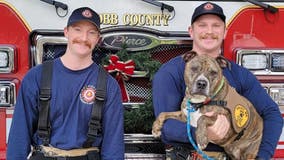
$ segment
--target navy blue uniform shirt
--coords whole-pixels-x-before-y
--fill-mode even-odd
[[[98,72],[98,65],[94,63],[85,69],[74,71],[64,67],[59,58],[54,60],[52,84],[52,93],[50,109],[50,120],[52,129],[50,140],[50,144],[54,147],[66,150],[78,148],[81,148],[87,137],[88,125],[91,114],[96,88]],[[8,143],[7,160],[22,160],[26,159],[31,150],[31,145],[35,146],[42,144],[41,139],[39,139],[36,132],[39,109],[39,103],[38,103],[42,65],[38,65],[30,70],[24,78],[20,87],[14,112],[12,122]],[[101,156],[103,160],[124,160],[124,154],[123,109],[120,89],[116,80],[109,75],[107,79],[107,86],[106,103],[103,109],[102,124],[102,136],[96,139],[93,146],[101,146]]]

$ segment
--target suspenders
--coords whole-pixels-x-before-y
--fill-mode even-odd
[[[50,142],[51,129],[49,117],[49,110],[52,90],[51,85],[52,81],[53,65],[53,61],[51,60],[52,61],[47,61],[43,62],[42,71],[40,90],[39,101],[39,109],[38,130],[38,134],[41,139],[42,139],[43,143],[43,145],[48,146]],[[96,97],[93,105],[91,117],[89,123],[89,127],[87,135],[87,139],[83,145],[84,148],[92,147],[93,142],[94,142],[96,137],[101,135],[102,131],[102,109],[105,103],[106,92],[107,80],[107,74],[105,70],[101,67],[99,67],[98,81],[97,84]]]
[[[53,65],[53,61],[47,61],[43,63],[40,88],[39,103],[39,110],[38,129],[38,134],[41,139],[42,139],[43,143],[45,146],[49,145],[50,139],[51,129],[49,117],[49,109],[51,97],[51,85],[52,77]]]
[[[105,104],[106,91],[107,83],[107,74],[105,70],[103,68],[99,67],[99,71],[97,85],[96,95],[92,110],[91,118],[89,122],[89,127],[87,135],[87,139],[83,145],[84,148],[88,148],[91,147],[97,136],[101,135],[102,131],[102,109]]]

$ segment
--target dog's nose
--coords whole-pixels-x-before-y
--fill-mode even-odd
[[[207,86],[207,82],[204,80],[198,80],[197,83],[197,88],[200,89],[205,89]]]

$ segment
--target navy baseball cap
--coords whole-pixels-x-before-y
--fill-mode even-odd
[[[86,20],[90,22],[96,26],[99,31],[100,29],[100,18],[98,14],[93,10],[91,8],[85,7],[81,7],[83,8],[79,8],[73,11],[71,15],[68,20],[67,26],[69,26],[77,22],[84,20]]]
[[[209,2],[205,2],[207,3],[204,3],[199,6],[195,9],[191,19],[191,24],[193,24],[197,19],[199,17],[206,14],[212,14],[216,15],[221,18],[224,23],[226,18],[223,12],[223,9],[218,5],[214,3]]]

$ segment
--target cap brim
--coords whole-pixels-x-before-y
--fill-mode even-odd
[[[191,24],[193,23],[200,17],[207,14],[212,14],[217,16],[220,17],[221,20],[225,22],[225,15],[223,15],[218,12],[217,12],[207,11],[209,12],[204,12],[196,16],[192,19],[192,23]]]
[[[100,27],[95,23],[92,21],[88,19],[83,19],[75,21],[70,21],[67,26],[67,27],[79,22],[83,21],[87,21],[91,23],[96,27],[98,31],[100,31]]]

